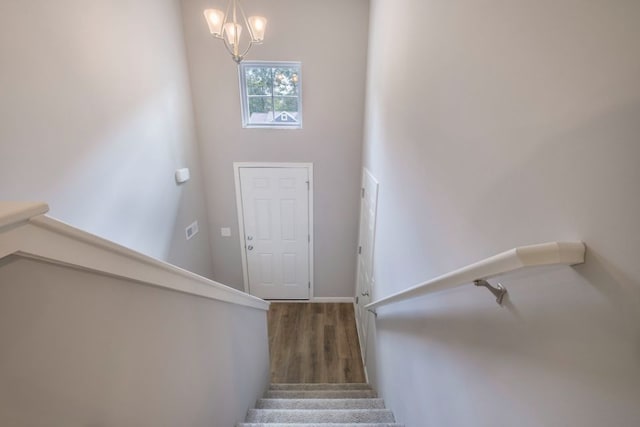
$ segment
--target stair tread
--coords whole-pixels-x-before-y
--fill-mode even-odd
[[[256,407],[248,411],[245,422],[239,423],[235,427],[405,427],[396,422],[392,411],[385,408],[384,400],[377,397],[377,393],[366,383],[272,383],[262,399],[256,402]]]
[[[256,409],[384,409],[384,403],[383,399],[375,398],[345,399],[316,399],[311,398],[307,399],[261,399],[256,402]]]
[[[245,422],[269,422],[273,423],[277,422],[294,423],[298,422],[325,423],[391,423],[395,422],[393,414],[390,410],[386,409],[249,409]]]
[[[270,390],[265,393],[264,398],[279,398],[294,399],[315,398],[324,399],[361,398],[377,398],[377,393],[372,390]]]
[[[371,386],[366,383],[274,383],[270,385],[270,390],[371,390]]]

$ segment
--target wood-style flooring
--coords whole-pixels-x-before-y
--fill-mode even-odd
[[[335,383],[366,382],[363,368],[355,321],[353,305],[348,303],[272,303],[268,315],[268,326],[271,363],[271,382],[276,383]]]

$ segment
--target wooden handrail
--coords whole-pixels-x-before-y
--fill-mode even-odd
[[[526,267],[553,265],[573,265],[583,263],[586,249],[583,242],[550,242],[534,245],[517,247],[435,278],[402,291],[377,300],[365,306],[366,309],[375,313],[375,309],[385,305],[472,283],[481,286],[487,286],[486,279]],[[493,289],[494,293],[507,292],[502,289]],[[501,299],[498,295],[498,302],[501,303]]]

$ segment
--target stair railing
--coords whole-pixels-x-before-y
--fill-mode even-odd
[[[143,254],[81,230],[45,215],[50,210],[46,203],[10,202],[0,202],[0,259],[10,255],[15,255],[129,280],[220,301],[267,311],[270,304],[266,301],[165,262]]]
[[[365,308],[375,314],[379,307],[429,294],[470,284],[487,288],[496,298],[496,302],[501,306],[507,291],[500,283],[494,287],[486,279],[524,268],[530,267],[554,265],[576,265],[584,262],[586,248],[583,242],[549,242],[547,243],[517,247],[435,278],[407,289],[379,299],[365,306]]]

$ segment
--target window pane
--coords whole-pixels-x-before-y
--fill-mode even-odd
[[[268,67],[246,67],[246,83],[248,95],[271,95],[272,92],[273,76],[272,68]]]
[[[297,114],[298,110],[298,99],[294,97],[274,97],[274,109],[276,112],[280,112],[284,111]]]
[[[297,95],[298,93],[299,70],[295,67],[277,67],[273,69],[273,95]]]
[[[254,124],[261,124],[270,123],[273,118],[273,101],[271,96],[266,97],[249,97],[249,123]]]

